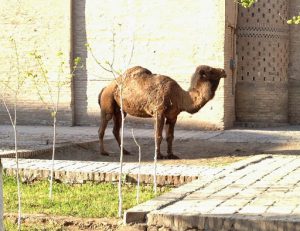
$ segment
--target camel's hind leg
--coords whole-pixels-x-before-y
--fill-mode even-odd
[[[109,153],[105,151],[104,146],[104,142],[103,140],[106,128],[108,123],[111,119],[112,118],[112,114],[108,113],[105,113],[102,109],[101,112],[101,119],[100,126],[98,132],[99,138],[100,150],[100,154],[103,155],[108,156],[109,154]]]
[[[162,133],[165,121],[165,116],[163,115],[158,115],[156,116],[155,127],[155,135],[156,147],[157,159],[163,159],[164,157],[161,153],[160,148],[161,142],[163,138],[162,137]]]
[[[114,123],[113,132],[115,138],[120,148],[121,148],[120,130],[121,128],[122,123],[122,119],[121,112],[119,110],[115,110],[118,111],[114,113],[113,118]],[[123,147],[123,153],[126,155],[130,155],[130,152],[128,151]],[[124,118],[126,116],[125,112],[124,114]]]

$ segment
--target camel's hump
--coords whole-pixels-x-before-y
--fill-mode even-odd
[[[129,68],[125,73],[125,75],[130,76],[137,76],[148,75],[152,75],[152,72],[149,70],[140,66],[134,66],[136,67]]]

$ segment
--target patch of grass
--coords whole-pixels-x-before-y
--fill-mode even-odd
[[[108,217],[117,217],[118,211],[118,189],[117,184],[107,183],[89,183],[77,185],[71,185],[59,183],[53,183],[53,201],[48,199],[48,191],[49,185],[48,181],[37,181],[30,184],[23,183],[21,186],[22,198],[22,213],[57,215],[62,216],[87,217],[93,218]],[[8,176],[4,176],[4,208],[5,212],[16,213],[18,204],[16,182],[15,178]],[[136,186],[125,184],[123,187],[123,210],[125,210],[136,205]],[[141,203],[154,197],[154,195],[152,187],[142,185],[140,193],[140,201]],[[160,194],[170,189],[165,187],[159,191]]]

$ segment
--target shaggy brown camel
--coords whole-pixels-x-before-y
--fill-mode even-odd
[[[172,144],[174,137],[174,127],[176,123],[177,117],[180,112],[185,111],[192,114],[198,112],[208,101],[212,99],[219,84],[220,78],[227,76],[223,69],[210,67],[211,66],[202,65],[197,67],[195,72],[192,77],[189,91],[183,90],[176,81],[169,77],[157,74],[153,74],[148,70],[142,67],[138,66],[128,69],[123,75],[119,77],[101,91],[98,98],[98,102],[101,108],[101,121],[99,131],[100,153],[103,155],[109,155],[104,148],[103,137],[108,123],[112,118],[114,122],[113,133],[120,147],[120,129],[122,119],[120,109],[120,93],[118,85],[122,83],[123,93],[123,105],[124,117],[127,114],[134,116],[147,118],[152,117],[156,117],[157,121],[156,137],[157,147],[157,157],[162,160],[163,156],[160,151],[160,146],[162,139],[162,131],[165,123],[166,125],[167,159],[179,159],[173,153],[172,148]],[[125,155],[130,153],[127,150],[123,149]]]

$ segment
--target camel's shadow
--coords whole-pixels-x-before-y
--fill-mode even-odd
[[[191,139],[187,140],[180,140],[178,139],[174,141],[174,154],[178,155],[181,159],[177,160],[158,160],[162,163],[183,164],[200,164],[204,162],[202,160],[218,162],[226,161],[231,158],[248,156],[258,154],[268,153],[269,154],[300,154],[299,144],[290,145],[279,143],[264,143],[228,142],[224,142],[216,141]],[[120,158],[120,151],[115,139],[105,140],[106,149],[110,152],[110,156],[102,156],[99,152],[99,145],[98,141],[68,145],[57,150],[55,159],[60,160],[96,161],[109,162],[118,162]],[[141,147],[141,160],[144,162],[153,162],[154,156],[154,139],[145,138],[136,139]],[[124,140],[124,147],[131,152],[131,155],[124,155],[124,162],[138,162],[138,148],[131,137]],[[33,158],[42,159],[51,159],[51,153],[50,151]],[[166,155],[166,142],[162,141],[162,153]]]

